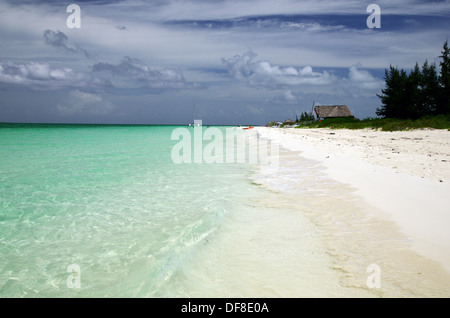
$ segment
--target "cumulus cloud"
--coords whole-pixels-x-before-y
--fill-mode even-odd
[[[80,53],[84,55],[89,58],[90,56],[88,52],[84,49],[78,46],[66,43],[68,42],[68,38],[66,34],[60,31],[55,32],[51,30],[48,29],[44,31],[43,35],[46,43],[52,46],[64,49],[65,50],[75,53]]]
[[[111,112],[115,109],[114,105],[111,102],[103,100],[102,96],[98,94],[85,92],[79,90],[75,90],[70,92],[67,100],[66,100],[64,105],[57,105],[57,111],[63,115],[70,115],[86,113],[88,114],[101,115],[107,114]]]
[[[92,70],[95,72],[107,71],[116,76],[128,78],[140,83],[145,87],[153,89],[188,88],[195,87],[195,84],[187,83],[181,71],[176,69],[166,68],[157,68],[151,67],[141,60],[126,56],[119,64],[99,63],[93,65]]]
[[[28,87],[32,89],[57,89],[69,87],[75,88],[80,87],[107,87],[112,85],[108,82],[95,78],[85,73],[76,72],[70,68],[53,68],[47,63],[30,62],[23,64],[17,64],[10,62],[0,62],[0,83],[20,85]]]
[[[322,72],[314,72],[311,66],[307,66],[300,68],[289,66],[290,67],[285,67],[269,64],[271,62],[255,60],[257,54],[251,50],[250,50],[242,55],[236,55],[228,59],[222,58],[222,63],[226,65],[229,73],[239,80],[245,80],[253,84],[279,87],[280,86],[289,86],[306,84],[313,85],[327,85],[332,83],[336,80],[335,76],[326,71]]]
[[[251,50],[241,55],[236,55],[227,59],[222,59],[223,64],[225,64],[229,73],[237,79],[241,81],[249,83],[250,85],[264,87],[273,90],[284,89],[284,95],[278,95],[274,100],[284,103],[291,104],[299,102],[299,92],[320,95],[330,94],[334,96],[338,99],[344,96],[374,96],[382,89],[384,82],[382,79],[375,77],[367,70],[362,69],[355,65],[348,68],[348,76],[343,75],[337,76],[338,70],[331,70],[319,72],[313,70],[311,66],[298,67],[274,65],[267,61],[256,60],[256,53]]]
[[[380,89],[382,88],[384,84],[383,80],[373,77],[368,71],[359,69],[354,65],[349,68],[349,79],[352,84],[360,88],[365,89],[371,90]]]
[[[297,97],[289,90],[287,91],[285,91],[283,96],[284,100],[289,101],[297,101]]]

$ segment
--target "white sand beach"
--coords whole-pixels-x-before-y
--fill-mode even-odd
[[[382,220],[393,221],[399,228],[401,233],[407,236],[415,250],[420,254],[439,263],[450,273],[450,131],[426,129],[407,131],[387,132],[368,129],[356,130],[273,128],[257,127],[261,137],[269,138],[288,150],[299,152],[300,156],[318,161],[325,169],[327,175],[333,179],[354,189],[356,195],[360,196],[366,203],[372,207],[376,217]]]
[[[249,191],[247,200],[228,216],[218,231],[195,257],[195,262],[185,267],[184,293],[191,296],[254,297],[450,297],[450,131],[424,130],[400,132],[386,132],[371,130],[342,130],[277,128],[255,127],[249,134],[258,132],[260,137],[279,145],[279,165],[274,169],[265,163],[258,165],[249,177],[253,184],[253,196]],[[373,268],[379,268],[380,287],[370,286],[369,280]]]

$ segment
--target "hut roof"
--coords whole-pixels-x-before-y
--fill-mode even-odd
[[[316,113],[319,118],[328,118],[347,117],[353,117],[353,116],[350,111],[346,105],[329,105],[327,106],[315,106],[314,108]]]
[[[295,123],[295,121],[291,119],[287,119],[283,122],[286,123]]]

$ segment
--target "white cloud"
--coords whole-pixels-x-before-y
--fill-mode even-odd
[[[286,91],[285,91],[284,95],[284,99],[287,101],[296,101],[297,99],[294,95],[290,90]]]
[[[110,113],[115,109],[114,105],[108,101],[104,101],[101,95],[92,93],[84,92],[79,90],[75,90],[70,92],[68,98],[63,105],[57,105],[57,111],[63,115],[68,115],[81,114],[85,113],[97,115],[102,115]]]
[[[47,29],[43,33],[45,41],[47,44],[55,47],[61,48],[70,52],[84,54],[86,57],[90,57],[88,52],[84,49],[76,45],[69,44],[67,43],[68,39],[67,35],[61,31],[57,31],[57,32]]]
[[[114,81],[123,99],[115,99],[113,103],[127,105],[133,100],[146,105],[157,102],[153,98],[150,102],[146,91],[135,87],[162,90],[170,90],[170,94],[157,94],[158,104],[166,106],[161,111],[161,118],[172,118],[170,105],[183,105],[195,99],[207,100],[212,106],[230,104],[229,109],[241,109],[248,105],[270,108],[275,94],[278,104],[309,104],[314,100],[326,103],[339,103],[350,95],[371,113],[377,106],[377,79],[370,73],[372,69],[382,69],[392,64],[406,69],[440,54],[447,30],[419,18],[435,11],[441,16],[449,13],[449,1],[420,2],[415,0],[379,1],[383,15],[398,14],[398,20],[382,18],[382,29],[372,30],[366,28],[367,5],[358,0],[333,1],[329,0],[252,0],[248,1],[228,0],[207,1],[197,0],[147,1],[143,0],[117,1],[82,1],[82,29],[66,29],[66,6],[59,1],[28,0],[24,1],[0,0],[0,10],[3,14],[0,20],[0,39],[3,44],[0,62],[0,88],[13,84],[40,90],[68,88],[74,92],[109,84],[92,76]],[[97,95],[80,97],[85,103],[76,103],[73,92],[65,102],[60,102],[60,111],[89,111],[88,100],[93,105]],[[195,86],[186,79],[209,84],[206,90],[192,92],[184,88]],[[87,49],[95,62],[74,54],[77,45]],[[86,71],[93,64],[102,61],[106,62],[103,74]],[[50,93],[35,103],[44,105],[61,92]],[[233,57],[237,52],[242,53],[250,46],[259,53],[258,59],[249,52]],[[367,69],[349,67],[359,60]],[[402,21],[402,15],[411,15],[411,23]],[[188,26],[182,23],[190,20],[200,26]],[[137,57],[124,63],[122,56]],[[11,90],[9,98],[16,101],[17,97]],[[229,73],[222,73],[224,64]],[[45,30],[56,30],[48,33],[43,37]],[[205,27],[212,20],[212,28]],[[222,121],[222,117],[217,115],[217,122]]]
[[[262,107],[258,107],[251,105],[247,105],[247,109],[249,113],[254,114],[262,114],[264,113],[264,109]]]
[[[296,68],[291,66],[285,67],[275,65],[271,65],[269,61],[255,61],[256,54],[251,50],[241,55],[237,55],[229,59],[222,58],[222,62],[226,65],[229,73],[239,80],[245,80],[252,84],[271,86],[276,87],[281,86],[304,85],[302,84],[313,85],[327,85],[331,84],[336,80],[335,76],[326,71],[322,72],[314,72],[311,66],[306,66],[302,68]]]
[[[119,64],[102,63],[97,63],[91,68],[95,72],[108,71],[114,76],[125,77],[134,80],[139,83],[148,88],[157,89],[182,88],[191,88],[195,86],[195,84],[187,83],[182,72],[180,70],[168,68],[156,68],[148,66],[146,63],[138,59],[126,56]]]
[[[241,55],[236,55],[228,59],[222,59],[230,74],[240,81],[246,82],[252,86],[268,88],[272,90],[284,89],[284,93],[275,97],[275,101],[287,103],[295,103],[299,101],[299,94],[332,95],[339,99],[345,96],[376,96],[384,85],[384,80],[375,77],[367,70],[361,69],[355,65],[348,68],[348,76],[343,75],[339,76],[333,73],[339,73],[338,70],[325,70],[320,72],[314,71],[312,66],[297,67],[289,66],[285,67],[274,65],[270,62],[256,60],[256,53],[251,50]]]
[[[352,84],[360,88],[365,89],[372,90],[381,89],[381,86],[382,88],[384,84],[383,80],[373,77],[368,71],[359,69],[354,65],[349,68],[349,79]]]
[[[69,87],[75,88],[78,87],[105,87],[110,86],[110,83],[93,77],[88,74],[73,71],[72,69],[67,67],[63,68],[55,69],[46,63],[30,62],[23,64],[17,64],[10,62],[0,62],[0,83],[12,84],[25,86],[32,89],[43,90],[50,89],[48,90],[59,89]]]
[[[340,31],[345,30],[345,26],[341,25],[323,25],[317,22],[311,23],[286,22],[285,22],[280,25],[281,28],[298,29],[299,31],[306,32],[323,32]]]

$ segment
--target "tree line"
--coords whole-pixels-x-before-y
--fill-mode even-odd
[[[296,118],[295,122],[298,123],[310,122],[315,121],[315,118],[312,112],[306,112],[306,111],[301,113],[301,114],[299,118],[296,114]]]
[[[440,56],[441,60],[439,74],[435,63],[430,63],[426,60],[420,69],[417,62],[416,66],[408,73],[404,70],[391,65],[389,69],[385,69],[385,87],[378,96],[381,100],[382,105],[376,111],[376,115],[386,118],[411,119],[417,119],[424,116],[450,114],[450,50],[446,41]]]

